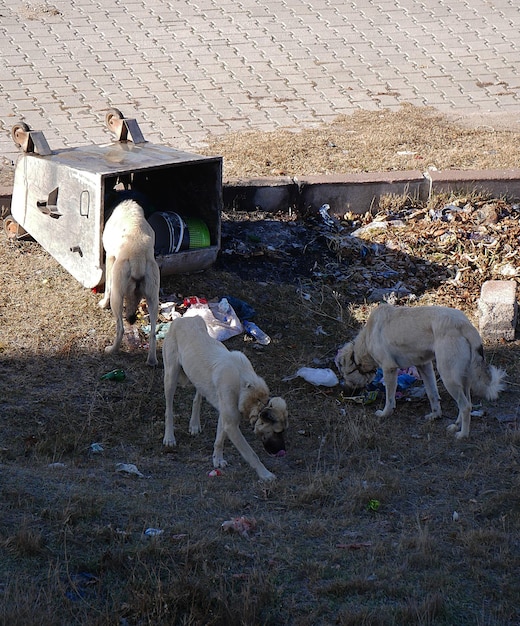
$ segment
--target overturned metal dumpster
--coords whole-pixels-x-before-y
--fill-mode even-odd
[[[222,158],[202,156],[146,142],[135,119],[126,119],[118,109],[111,109],[106,116],[106,124],[115,136],[115,141],[107,145],[81,147],[52,151],[41,131],[33,131],[23,122],[12,127],[12,139],[23,150],[16,164],[10,216],[3,222],[8,235],[14,237],[27,233],[43,247],[85,287],[92,288],[104,283],[104,252],[102,242],[103,227],[111,208],[121,194],[133,194],[146,200],[147,216],[156,233],[156,256],[162,275],[188,273],[206,269],[214,263],[220,248],[222,197]]]

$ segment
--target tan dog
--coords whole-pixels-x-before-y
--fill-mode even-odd
[[[137,308],[142,298],[146,298],[151,327],[147,365],[157,366],[156,347],[156,325],[158,314],[160,278],[160,273],[154,254],[155,233],[144,217],[143,209],[135,200],[127,199],[116,205],[105,225],[102,239],[106,255],[105,295],[98,305],[102,308],[111,308],[116,321],[116,337],[114,343],[105,349],[107,353],[115,353],[119,350],[124,333],[123,316],[123,304],[126,299],[126,319],[131,325],[135,322]]]
[[[426,418],[431,420],[441,417],[441,406],[433,364],[435,358],[438,372],[447,390],[456,402],[459,410],[456,422],[448,426],[448,432],[455,432],[456,439],[470,436],[471,392],[493,401],[503,389],[506,372],[485,363],[481,336],[462,311],[446,307],[436,306],[399,307],[383,304],[371,313],[365,325],[353,342],[345,344],[336,355],[336,363],[344,378],[346,385],[352,389],[363,387],[373,379],[378,366],[382,367],[386,393],[386,401],[383,410],[375,412],[378,417],[389,417],[395,408],[395,394],[397,386],[398,369],[415,366],[422,378],[432,411]]]
[[[177,318],[173,321],[163,344],[164,384],[166,405],[165,416],[165,430],[163,442],[165,446],[175,446],[173,411],[173,403],[177,385],[191,382],[196,389],[189,426],[190,434],[197,434],[201,431],[200,420],[200,410],[203,396],[219,413],[213,456],[214,468],[224,467],[226,463],[223,456],[223,448],[226,437],[230,439],[242,456],[257,473],[261,480],[273,480],[276,476],[267,470],[242,434],[239,426],[242,417],[249,419],[255,433],[262,441],[267,451],[273,454],[286,449],[283,435],[288,423],[286,402],[280,397],[269,398],[269,390],[264,380],[255,373],[250,362],[244,354],[238,351],[230,351],[220,342],[209,336],[205,321],[199,316]]]

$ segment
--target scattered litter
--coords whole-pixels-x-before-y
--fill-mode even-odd
[[[326,332],[321,325],[320,325],[316,327],[315,331],[314,331],[317,336],[322,335],[327,336],[330,334]]]
[[[136,350],[143,347],[140,335],[139,336],[139,331],[134,325],[132,327],[125,329],[124,336],[129,346],[132,350]]]
[[[144,475],[138,470],[137,466],[133,464],[117,463],[116,466],[116,472],[128,475],[134,475],[140,478],[144,478]]]
[[[261,329],[253,322],[246,320],[243,323],[244,331],[250,336],[254,338],[259,344],[263,345],[267,345],[271,342],[271,338]]]
[[[371,404],[377,400],[379,393],[377,390],[370,390],[372,391],[367,391],[360,395],[347,397],[341,396],[343,400],[348,401],[352,401],[358,404],[365,404],[363,405]]]
[[[89,452],[93,454],[100,454],[104,452],[104,448],[103,448],[102,444],[96,442],[89,445]]]
[[[66,464],[65,464],[61,462],[53,462],[55,463],[51,463],[47,466],[50,468],[56,468],[60,469],[62,468],[66,468]]]
[[[352,542],[354,543],[344,544],[337,544],[337,548],[343,549],[358,550],[363,548],[367,548],[372,546],[372,542]]]
[[[242,324],[233,308],[227,299],[223,298],[217,303],[207,303],[206,300],[194,297],[184,300],[189,306],[183,316],[193,316],[198,315],[202,317],[206,323],[209,335],[220,341],[224,341],[243,332]]]
[[[112,380],[120,382],[126,379],[126,374],[124,370],[122,369],[115,369],[106,373],[99,378],[102,380]]]
[[[222,471],[220,469],[216,468],[207,473],[209,477],[215,477],[220,476],[222,475]]]
[[[171,320],[167,322],[161,322],[157,323],[156,328],[156,339],[161,340],[165,338],[168,332],[169,328],[171,324]],[[142,326],[142,331],[147,335],[149,335],[151,331],[151,326],[149,325]],[[176,314],[172,314],[172,319],[182,316],[178,313],[174,313]]]
[[[241,321],[247,320],[251,320],[256,314],[255,309],[245,302],[235,297],[228,295],[222,297],[227,300],[236,313],[238,317]]]
[[[160,529],[154,528],[148,528],[144,531],[144,535],[148,537],[156,537],[164,533],[164,531]]]
[[[323,220],[327,227],[337,230],[341,230],[342,228],[340,221],[336,218],[329,215],[330,205],[328,204],[324,204],[320,207],[319,212]]]
[[[387,230],[389,226],[389,222],[385,221],[373,221],[357,229],[349,235],[350,237],[359,238],[372,234],[374,231],[378,231]]]
[[[371,499],[368,504],[367,506],[368,510],[373,511],[375,512],[379,510],[380,506],[380,501],[376,499]]]
[[[425,393],[423,384],[418,388],[413,387],[420,379],[419,375],[415,367],[412,367],[398,370],[396,398],[398,400],[404,400],[408,398],[418,399],[424,397]],[[375,377],[366,389],[371,390],[384,391],[385,387],[385,383],[382,368],[377,368]],[[420,391],[416,391],[415,389],[420,389]]]
[[[65,595],[69,600],[76,601],[83,599],[90,588],[98,583],[99,579],[95,576],[87,572],[78,572],[80,573],[70,575],[67,580],[67,588]]]
[[[283,378],[283,381],[288,381],[298,377],[300,377],[312,384],[319,386],[333,387],[339,384],[338,378],[332,369],[328,368],[317,368],[301,367],[294,375]]]
[[[169,302],[164,302],[159,304],[159,312],[161,316],[167,320],[172,320],[180,314],[176,310],[177,303],[172,301],[167,301]]]
[[[457,511],[453,511],[452,517],[453,521],[458,522],[460,517],[458,512]]]
[[[239,533],[242,536],[248,538],[250,533],[256,529],[257,521],[253,518],[248,518],[243,516],[233,518],[222,523],[221,527],[225,532],[231,531]]]

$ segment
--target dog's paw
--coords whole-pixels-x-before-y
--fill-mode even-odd
[[[265,482],[272,482],[276,480],[276,475],[268,471],[267,472],[260,475],[260,481]]]
[[[172,434],[171,438],[169,435],[169,437],[165,436],[163,439],[163,446],[168,447],[175,447],[176,445],[176,440],[174,436]]]
[[[461,431],[459,431],[455,433],[455,439],[459,440],[463,439],[468,438],[469,434],[466,434]]]
[[[147,365],[151,367],[155,367],[158,365],[158,361],[156,357],[148,356],[147,361]]]
[[[190,435],[197,435],[201,433],[202,431],[200,424],[195,425],[191,425],[190,423],[189,430]]]
[[[105,347],[105,353],[108,354],[114,354],[119,350],[112,345]]]
[[[442,416],[443,415],[439,412],[440,413],[434,412],[432,412],[424,416],[425,421],[429,422],[434,421],[441,418]]]
[[[106,299],[104,298],[98,302],[98,306],[103,309],[105,309],[109,308],[109,303],[110,305],[109,299]]]
[[[215,469],[221,468],[219,469],[225,468],[228,464],[226,460],[222,457],[219,457],[213,456],[213,465]]]
[[[388,411],[384,409],[382,410],[377,410],[375,413],[376,417],[381,418],[385,418],[390,417],[393,411],[392,410]]]
[[[451,423],[453,424],[448,425],[446,429],[448,433],[456,433],[458,430],[458,425],[455,423]]]

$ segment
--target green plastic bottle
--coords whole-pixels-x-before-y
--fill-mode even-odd
[[[126,374],[124,370],[122,369],[115,369],[101,376],[101,380],[114,380],[119,382],[124,380],[126,378]]]

